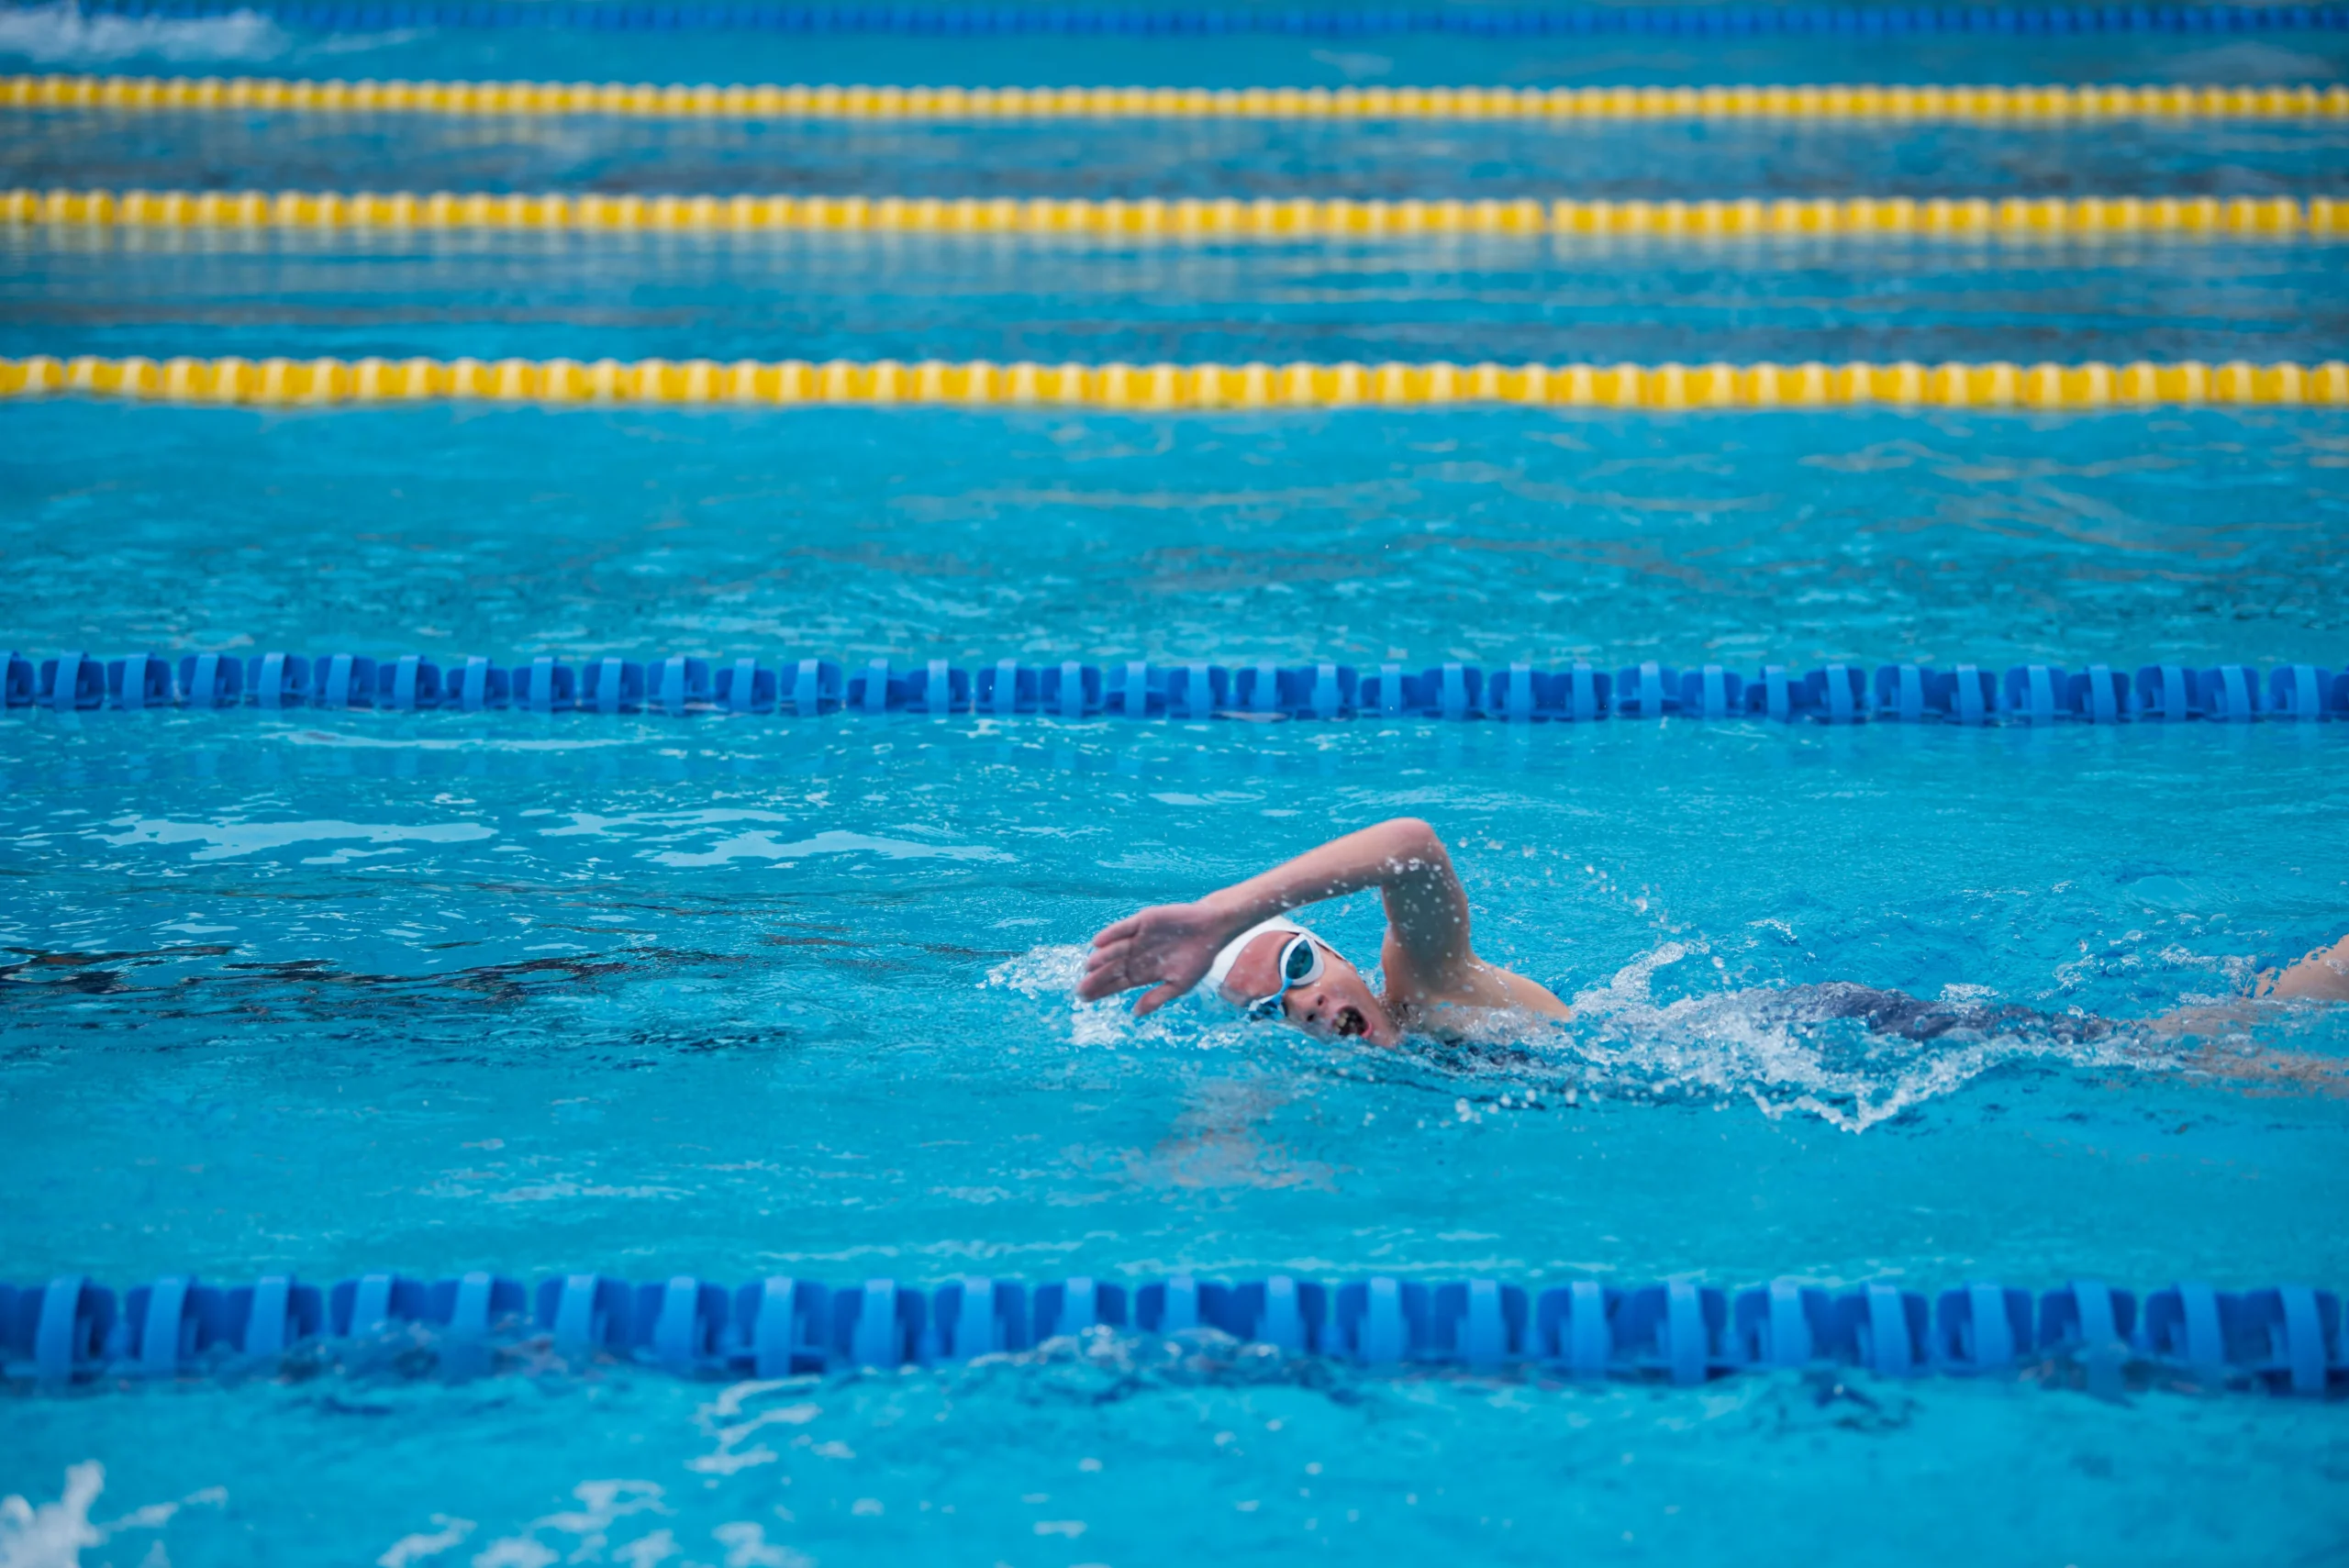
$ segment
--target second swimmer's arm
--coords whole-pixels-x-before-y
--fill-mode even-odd
[[[1390,967],[1397,946],[1423,989],[1473,965],[1466,897],[1442,841],[1427,822],[1398,817],[1331,840],[1275,868],[1188,904],[1155,906],[1109,926],[1096,937],[1077,994],[1087,1000],[1143,985],[1153,987],[1137,1003],[1136,1013],[1146,1014],[1190,990],[1202,979],[1222,944],[1258,921],[1304,906],[1374,887],[1381,889],[1390,929]]]

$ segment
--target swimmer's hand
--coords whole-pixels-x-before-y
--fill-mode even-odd
[[[1141,986],[1152,986],[1134,1005],[1135,1016],[1145,1016],[1192,990],[1206,975],[1221,946],[1251,922],[1202,903],[1152,906],[1106,928],[1095,937],[1077,991],[1080,1000],[1093,1000]]]

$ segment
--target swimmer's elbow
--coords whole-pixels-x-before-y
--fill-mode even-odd
[[[1449,866],[1448,850],[1432,826],[1423,819],[1407,817],[1390,819],[1381,824],[1377,830],[1386,841],[1384,845],[1387,859],[1407,866]]]

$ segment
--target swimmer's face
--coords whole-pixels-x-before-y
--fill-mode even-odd
[[[1290,987],[1282,999],[1283,1018],[1290,1025],[1321,1039],[1359,1038],[1387,1048],[1400,1043],[1401,1030],[1359,972],[1337,951],[1317,942],[1322,956],[1322,973],[1311,983]],[[1281,987],[1277,966],[1289,933],[1269,930],[1252,941],[1234,962],[1222,987],[1225,999],[1240,1006],[1273,994]]]

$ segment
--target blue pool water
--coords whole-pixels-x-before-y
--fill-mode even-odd
[[[0,1278],[606,1273],[655,1278],[1234,1275],[1848,1284],[2349,1282],[2349,1016],[2318,1005],[2231,1006],[2254,970],[2349,931],[2348,731],[2326,726],[1860,727],[595,717],[254,710],[0,717]],[[22,650],[860,658],[1631,662],[2349,662],[2349,428],[2325,411],[1624,417],[1494,410],[1145,417],[1048,413],[425,408],[276,414],[57,401],[0,406],[0,645]],[[2328,1562],[2349,1540],[2343,1404],[2173,1388],[2143,1369],[2110,1400],[2045,1367],[2016,1381],[1753,1373],[1696,1389],[1408,1373],[1106,1334],[972,1367],[729,1385],[518,1349],[501,1375],[451,1379],[397,1335],[265,1375],[0,1392],[3,1564],[685,1565],[1368,1561]],[[2300,245],[1187,247],[63,236],[0,235],[0,352],[1554,359],[2319,357],[2340,352],[2343,286],[2326,250]],[[1402,194],[2323,190],[2340,181],[2339,132],[2295,126],[2133,133],[1626,129],[1550,138],[1457,130],[807,131],[15,115],[0,183]],[[1577,1019],[1505,1053],[1341,1049],[1182,1003],[1144,1022],[1070,995],[1088,935],[1144,903],[1196,895],[1341,830],[1408,813],[1440,828],[1470,885],[1479,948],[1573,999]],[[335,43],[170,23],[118,59],[139,70],[1337,81],[1301,39],[1173,45],[923,42],[447,35]],[[1609,47],[1569,63],[1591,78],[2180,76],[2330,78],[2338,34],[2278,40],[2045,40],[2026,59],[1958,43]],[[1847,982],[2028,1013],[1922,1041],[1787,1017],[1788,988]],[[1395,80],[1504,76],[1506,48],[1383,39]],[[1379,917],[1363,897],[1313,917],[1341,949],[1369,957]],[[0,12],[10,66],[62,47]],[[2150,1020],[2219,1003],[2183,1034]]]

